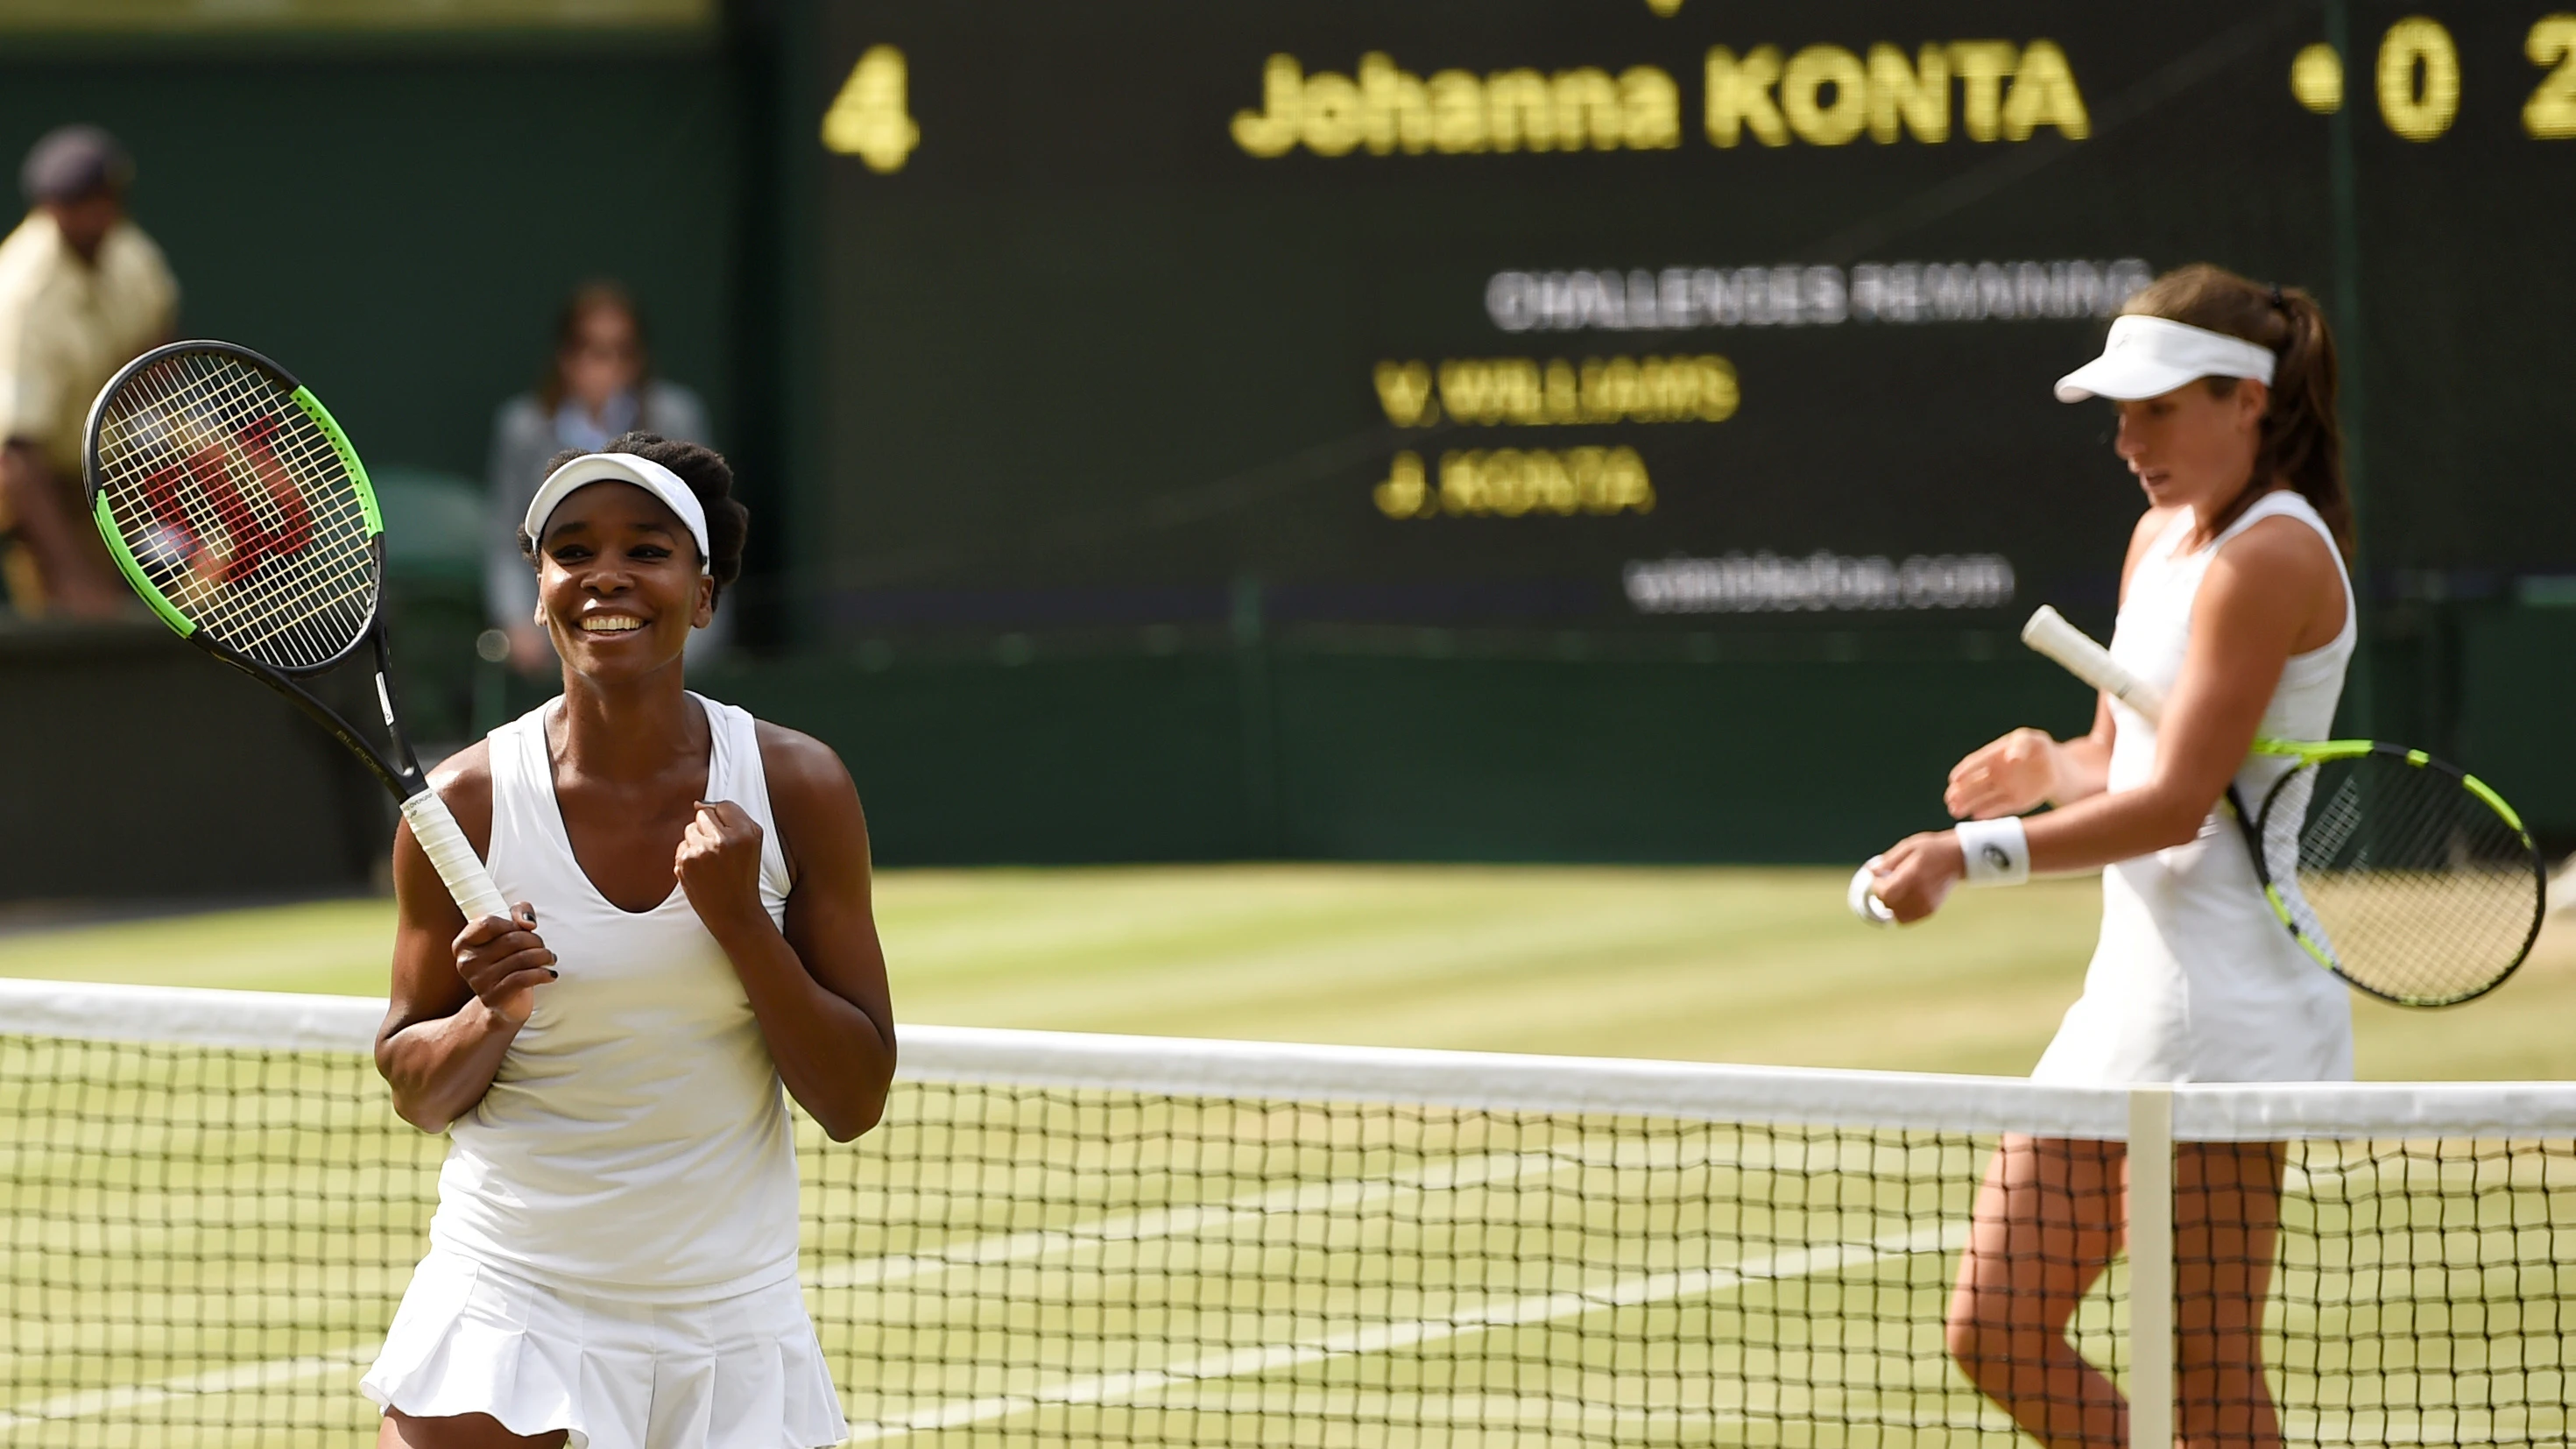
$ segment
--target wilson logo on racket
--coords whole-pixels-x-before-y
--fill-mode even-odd
[[[282,429],[275,417],[255,417],[224,442],[210,442],[144,476],[141,486],[142,499],[156,526],[152,552],[227,585],[241,581],[267,560],[300,553],[312,545],[314,516],[272,443]],[[268,506],[265,518],[233,479],[236,457],[240,467],[257,479]]]
[[[383,550],[381,513],[358,456],[319,399],[270,359],[230,343],[188,340],[148,351],[112,377],[93,403],[84,428],[84,469],[94,519],[114,559],[138,595],[180,636],[287,697],[349,749],[387,788],[467,919],[509,914],[486,868],[423,773],[402,728],[381,612]],[[371,647],[375,690],[388,738],[383,749],[296,680],[326,671]]]

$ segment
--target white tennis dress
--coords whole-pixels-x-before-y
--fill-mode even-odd
[[[2241,832],[2221,802],[2189,843],[2111,865],[2104,870],[2102,932],[2083,989],[2033,1073],[2036,1080],[2071,1083],[2346,1080],[2354,1075],[2348,988],[2298,947],[2266,903]],[[2253,524],[2276,515],[2298,518],[2333,546],[2332,535],[2311,504],[2294,492],[2274,491],[2259,498],[2208,547],[2180,551],[2195,522],[2187,509],[2150,547],[2131,576],[2110,650],[2117,661],[2161,689],[2170,691],[2183,663],[2197,590],[2216,553]],[[2297,740],[2327,739],[2357,633],[2350,583],[2345,575],[2346,618],[2338,637],[2323,647],[2290,658],[2257,730],[2258,737]],[[2110,791],[2139,788],[2151,777],[2156,726],[2115,700],[2116,740],[2106,779]],[[2278,757],[2253,756],[2235,776],[2240,796],[2253,810],[2291,765]]]
[[[606,901],[575,860],[555,796],[545,726],[559,699],[491,733],[493,820],[487,864],[506,899],[530,901],[561,976],[542,988],[483,1100],[453,1126],[430,1243],[363,1389],[379,1403],[422,1418],[486,1412],[519,1435],[566,1429],[572,1449],[804,1449],[841,1443],[849,1433],[797,1284],[798,1182],[780,1080],[734,968],[678,887],[654,910],[631,914]],[[705,711],[713,741],[706,798],[737,803],[764,829],[759,892],[773,920],[782,920],[789,883],[751,715],[692,694]]]

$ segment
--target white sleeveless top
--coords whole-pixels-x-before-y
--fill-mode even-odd
[[[559,698],[490,734],[493,807],[488,865],[505,899],[533,903],[541,937],[558,958],[559,980],[536,989],[532,1017],[513,1040],[482,1102],[453,1125],[431,1240],[475,1261],[594,1295],[696,1302],[752,1291],[795,1276],[798,1241],[798,1182],[780,1080],[734,968],[677,885],[654,910],[630,914],[607,901],[576,862],[555,796],[544,722],[562,705]],[[707,716],[713,745],[706,799],[738,803],[763,829],[760,895],[773,920],[782,921],[789,882],[751,715],[692,694]]]
[[[2106,867],[2102,931],[2079,998],[2032,1074],[2038,1080],[2074,1083],[2347,1080],[2354,1074],[2348,988],[2301,950],[2273,913],[2260,888],[2243,836],[2222,799],[2191,842]],[[2110,650],[2117,661],[2162,690],[2171,691],[2184,659],[2197,589],[2217,552],[2253,524],[2276,515],[2298,518],[2334,547],[2331,533],[2306,498],[2276,490],[2260,497],[2207,548],[2179,552],[2195,521],[2187,509],[2151,545],[2130,579]],[[2358,630],[2350,582],[2345,574],[2346,621],[2334,641],[2289,659],[2256,732],[2261,739],[2327,739]],[[2112,702],[2117,734],[2106,781],[2109,791],[2139,788],[2153,773],[2156,727],[2126,705]],[[2251,756],[2235,777],[2239,795],[2254,810],[2292,763],[2279,757]]]

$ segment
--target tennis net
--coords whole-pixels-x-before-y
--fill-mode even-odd
[[[2207,1266],[2270,1269],[2254,1324],[2263,1388],[2229,1390],[2240,1427],[2266,1398],[2292,1444],[2565,1443],[2572,1437],[2568,1292],[2576,1278],[2576,1087],[2556,1084],[2063,1089],[2010,1080],[910,1027],[885,1124],[855,1145],[833,1146],[801,1122],[805,1289],[859,1442],[973,1445],[1996,1445],[2031,1442],[1961,1372],[1944,1327],[1981,1180],[2003,1133],[2079,1140],[2073,1196],[2115,1194],[2122,1143],[2134,1143],[2135,1249],[2076,1302],[2068,1332],[2084,1356],[2138,1395],[2137,1442],[2155,1442],[2157,1403],[2191,1405],[2218,1301]],[[443,1145],[395,1120],[366,1055],[380,1002],[0,981],[0,1445],[335,1445],[365,1442],[374,1411],[354,1390],[422,1249]],[[2214,1249],[2245,1196],[2208,1190],[2209,1162],[2269,1158],[2282,1142],[2278,1245]],[[1985,1344],[1988,1372],[2037,1372],[2025,1342]],[[2055,1438],[2118,1441],[2067,1403]]]

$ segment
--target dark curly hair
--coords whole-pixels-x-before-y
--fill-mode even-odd
[[[598,451],[629,454],[657,463],[679,477],[697,498],[705,512],[712,557],[707,560],[714,587],[711,602],[739,577],[748,528],[748,508],[730,496],[734,477],[722,455],[697,443],[671,440],[646,431],[630,431],[614,438]],[[569,448],[549,460],[545,470],[548,475],[586,452]],[[521,550],[534,561],[536,543],[522,534]]]

